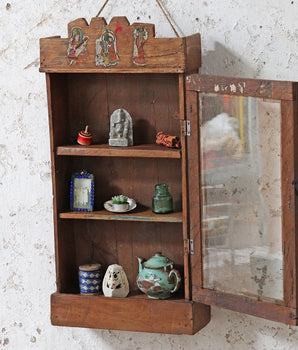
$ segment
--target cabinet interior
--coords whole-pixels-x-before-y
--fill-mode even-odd
[[[103,265],[103,271],[110,264],[116,263],[122,265],[127,275],[132,293],[137,291],[136,279],[138,272],[137,256],[147,259],[159,251],[174,261],[177,268],[183,276],[184,262],[182,212],[181,159],[137,157],[130,156],[124,157],[101,157],[57,155],[57,148],[75,144],[78,132],[88,124],[93,136],[92,145],[108,144],[110,116],[115,109],[124,108],[131,114],[133,121],[134,145],[150,144],[154,145],[157,132],[164,131],[173,135],[180,135],[178,76],[173,74],[74,74],[67,73],[63,74],[51,74],[50,79],[51,91],[52,124],[54,141],[56,200],[58,220],[58,241],[61,241],[58,268],[58,291],[62,293],[79,293],[77,270],[79,265],[87,263],[98,262]],[[134,213],[139,217],[138,221],[88,220],[80,219],[79,215],[73,220],[63,219],[63,213],[69,212],[69,184],[72,173],[83,169],[95,175],[95,212],[102,211],[104,202],[116,194],[124,194],[136,200],[138,206]],[[167,183],[173,198],[175,212],[179,222],[172,222],[170,214],[168,222],[147,222],[151,215],[152,197],[156,183]],[[159,146],[160,151],[168,149]],[[183,285],[180,294],[183,298]]]

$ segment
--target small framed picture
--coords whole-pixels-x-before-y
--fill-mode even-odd
[[[70,185],[70,209],[73,211],[86,211],[88,212],[93,211],[94,205],[94,176],[83,169],[82,171],[72,174]]]

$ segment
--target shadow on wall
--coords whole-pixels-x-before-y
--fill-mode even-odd
[[[251,78],[255,78],[259,75],[257,69],[253,69],[245,60],[246,59],[229,50],[224,46],[218,42],[214,42],[214,50],[210,51],[202,51],[202,67],[199,72],[202,74],[216,75],[223,76],[236,77]]]

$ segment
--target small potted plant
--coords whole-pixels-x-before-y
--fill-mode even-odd
[[[129,209],[128,197],[123,195],[119,195],[112,197],[113,205],[113,210],[116,211],[120,212],[125,211]]]

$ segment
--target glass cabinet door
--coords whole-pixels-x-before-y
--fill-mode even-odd
[[[295,189],[293,185],[295,165],[294,158],[294,117],[296,104],[293,93],[296,86],[291,83],[192,75],[187,77],[187,117],[191,123],[191,134],[188,138],[189,184],[189,203],[190,237],[194,242],[194,253],[191,258],[193,289],[193,299],[272,319],[285,320],[290,305],[296,309],[296,298],[288,287],[295,285],[296,279],[289,281],[289,272],[297,262],[288,255],[291,251],[295,255],[293,244],[295,236],[292,224],[295,228]],[[275,316],[270,304],[284,316]],[[285,285],[286,277],[289,284]]]
[[[202,242],[203,264],[203,287],[205,288],[249,296],[261,300],[270,298],[280,302],[283,302],[283,269],[281,215],[280,121],[281,117],[280,101],[273,100],[265,101],[259,98],[204,93],[199,95],[200,151],[201,184]]]

